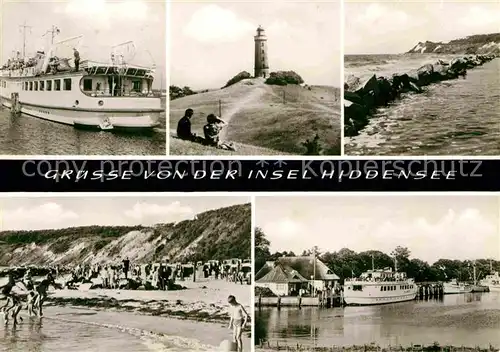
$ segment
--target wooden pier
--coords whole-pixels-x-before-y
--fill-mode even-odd
[[[417,284],[418,290],[417,294],[416,299],[438,298],[442,298],[444,295],[444,288],[442,283],[436,282],[423,282]]]
[[[318,307],[329,308],[340,307],[344,305],[343,299],[341,295],[335,294],[327,296],[323,295],[319,295],[315,297],[288,296],[268,297],[263,297],[259,295],[256,299],[255,303],[257,307],[277,307],[278,309],[282,307]]]

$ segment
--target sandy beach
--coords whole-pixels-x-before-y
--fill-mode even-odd
[[[221,342],[231,338],[231,332],[228,328],[227,296],[234,295],[251,315],[251,286],[232,283],[224,280],[194,282],[188,281],[178,281],[187,289],[175,291],[163,291],[84,289],[74,290],[67,289],[59,290],[51,290],[45,305],[44,321],[56,320],[58,324],[75,323],[112,329],[137,337],[146,345],[149,350],[158,351],[216,351]],[[251,328],[249,323],[244,335],[245,350],[250,351],[251,342],[250,335]],[[24,310],[20,315],[26,318],[27,314]]]

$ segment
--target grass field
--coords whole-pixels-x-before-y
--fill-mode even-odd
[[[170,155],[278,155],[289,154],[304,155],[307,149],[301,144],[318,134],[323,155],[336,155],[340,153],[340,105],[339,90],[333,87],[321,86],[304,87],[295,85],[281,86],[266,85],[262,79],[247,79],[227,88],[189,96],[170,101],[170,131],[175,131],[177,123],[188,107],[195,111],[192,121],[193,132],[203,136],[202,129],[206,122],[206,116],[211,113],[219,114],[219,102],[221,109],[221,118],[230,123],[222,135],[222,140],[235,142],[238,150],[234,152],[224,151],[170,138]]]

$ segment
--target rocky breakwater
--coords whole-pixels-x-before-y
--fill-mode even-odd
[[[427,64],[415,70],[401,74],[393,74],[391,78],[371,76],[366,82],[362,83],[359,78],[352,76],[348,77],[344,86],[344,135],[348,137],[355,136],[368,124],[370,116],[377,108],[387,106],[393,101],[400,97],[401,94],[410,92],[417,93],[421,93],[424,87],[434,83],[457,78],[461,76],[465,78],[468,69],[474,68],[494,59],[496,55],[473,55],[456,58],[448,62],[440,60],[432,64]]]

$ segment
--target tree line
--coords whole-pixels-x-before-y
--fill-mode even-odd
[[[494,271],[500,271],[500,262],[487,259],[479,259],[475,261],[467,260],[440,259],[431,264],[417,258],[411,258],[411,251],[406,247],[398,246],[389,254],[375,250],[371,250],[358,253],[347,248],[343,248],[336,252],[322,251],[315,247],[297,254],[291,251],[270,253],[270,243],[261,228],[255,228],[255,272],[259,271],[267,261],[275,261],[282,256],[311,256],[315,251],[317,257],[333,271],[343,282],[345,278],[357,277],[364,272],[372,269],[373,262],[375,269],[390,267],[394,268],[396,261],[398,271],[406,272],[409,278],[414,278],[416,282],[437,281],[447,281],[451,279],[457,279],[461,281],[472,281],[474,263],[476,267],[476,279],[480,280],[490,273],[490,263]]]

